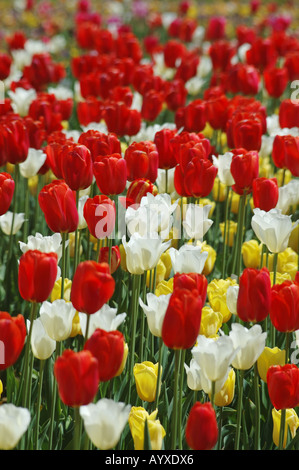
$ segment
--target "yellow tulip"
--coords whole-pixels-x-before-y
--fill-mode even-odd
[[[226,239],[228,243],[227,243],[229,247],[232,247],[234,243],[237,230],[237,222],[230,220],[229,220],[227,225],[227,229]],[[223,239],[224,237],[224,229],[225,223],[223,222],[219,224],[219,226]]]
[[[72,326],[72,330],[70,336],[70,337],[74,337],[80,334],[81,335],[82,335],[82,331],[81,329],[79,313],[77,311],[73,319]]]
[[[295,437],[297,428],[299,427],[299,418],[294,409],[286,409],[285,429],[283,447],[287,446],[286,445],[288,433],[288,428],[290,431],[292,439]],[[274,444],[278,447],[279,445],[279,441],[281,421],[281,410],[277,410],[274,408],[272,409],[273,429],[273,440]]]
[[[234,369],[231,369],[225,382],[220,391],[215,394],[214,398],[214,402],[216,406],[228,406],[233,401],[235,389],[235,383],[236,375]]]
[[[155,290],[155,294],[156,296],[165,295],[171,294],[173,291],[173,278],[170,278],[170,279],[166,281],[166,280],[160,282],[157,286]]]
[[[145,362],[135,364],[133,370],[136,386],[137,392],[140,399],[144,401],[151,402],[155,401],[156,393],[157,382],[158,370],[158,363],[154,364],[149,361],[143,361]]]
[[[164,265],[166,269],[166,271],[164,279],[168,279],[170,275],[172,269],[172,265],[171,258],[169,254],[169,252],[168,250],[162,254],[160,258]]]
[[[198,202],[199,202],[199,204],[204,206],[206,205],[210,205],[211,207],[208,216],[210,218],[212,217],[214,210],[216,206],[215,200],[214,202],[213,200],[206,198],[200,198]]]
[[[202,308],[201,322],[200,327],[200,334],[201,334],[207,337],[214,337],[217,333],[219,329],[222,325],[222,320],[223,318],[221,313],[219,312],[215,312],[211,307],[207,306],[206,306]]]
[[[213,186],[212,193],[214,201],[218,201],[221,202],[225,201],[226,197],[227,189],[226,191],[227,186],[221,182],[220,182],[219,178],[216,178]]]
[[[130,413],[128,420],[129,424],[130,431],[134,442],[134,446],[135,450],[144,450],[144,430],[145,420],[147,420],[151,445],[152,450],[161,450],[163,442],[163,439],[166,433],[164,429],[159,420],[156,419],[158,411],[157,409],[150,414],[142,407],[132,407]]]
[[[231,207],[231,212],[234,214],[238,214],[239,207],[240,195],[239,195],[233,191],[231,191],[230,201]]]
[[[115,377],[120,376],[123,371],[125,367],[128,355],[128,345],[126,342],[124,345],[124,352],[122,362],[117,373],[116,373]]]
[[[0,398],[3,392],[3,384],[1,380],[0,381]]]
[[[258,269],[260,265],[261,260],[261,256],[262,246],[257,240],[252,239],[243,243],[242,248],[242,255],[244,264],[246,268],[251,268]]]
[[[213,270],[215,265],[217,254],[214,248],[206,243],[207,242],[203,242],[202,245],[202,252],[208,252],[208,256],[205,263],[204,268],[202,272],[205,276],[208,276]]]
[[[37,194],[38,179],[38,175],[35,175],[35,176],[28,178],[28,188],[31,194],[34,196]]]
[[[299,229],[299,225],[296,225],[296,226],[292,231],[290,235],[289,241],[289,245],[298,255],[298,247]]]
[[[232,285],[236,285],[237,281],[228,277],[227,279],[215,279],[209,283],[207,290],[207,294],[209,303],[212,309],[216,312],[220,312],[223,318],[222,319],[223,323],[226,323],[231,317],[231,313],[227,306],[226,299],[226,295],[228,287]]]
[[[127,271],[126,257],[126,253],[123,245],[121,244],[119,245],[120,255],[120,266],[122,270]]]
[[[282,186],[283,176],[283,169],[280,169],[276,172],[275,177],[277,178],[278,186]],[[291,171],[287,170],[285,172],[284,182],[284,186],[285,185],[291,181],[292,177]]]
[[[163,262],[162,262],[160,258],[159,260],[156,267],[156,285],[153,287],[156,287],[158,283],[164,280],[165,278],[166,272],[166,268]],[[154,270],[151,271],[147,271],[146,278],[146,283],[147,287],[151,287],[150,284],[154,279]]]
[[[53,302],[56,300],[61,298],[61,288],[62,278],[59,278],[55,283],[51,293],[50,298],[51,302]],[[64,297],[63,297],[65,301],[70,301],[70,297],[72,282],[70,279],[65,278],[64,281]]]
[[[265,347],[262,353],[259,357],[257,361],[258,372],[261,379],[265,382],[267,382],[267,372],[270,366],[275,365],[285,365],[285,354],[286,354],[285,350],[282,350],[277,347],[271,348]]]
[[[290,247],[282,252],[278,253],[277,262],[277,272],[281,274],[289,274],[292,280],[294,280],[296,273],[298,269],[298,254]],[[274,254],[269,253],[268,258],[268,267],[269,271],[273,271]],[[263,265],[266,265],[267,258],[265,253],[263,256]]]

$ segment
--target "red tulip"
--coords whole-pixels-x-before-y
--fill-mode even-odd
[[[209,20],[206,31],[206,39],[209,41],[217,40],[222,39],[225,35],[226,20],[225,17],[221,16],[214,16],[209,19]]]
[[[115,226],[116,212],[115,203],[109,198],[105,195],[97,195],[92,198],[88,198],[85,203],[83,211],[83,214],[88,226],[89,231],[94,237],[98,239],[102,239],[110,236],[113,231]]]
[[[149,179],[153,184],[156,180],[158,175],[158,170],[159,160],[158,153],[156,147],[154,143],[149,141],[142,142],[134,142],[128,146],[125,152],[124,158],[127,164],[127,179],[131,182],[139,178],[144,178]]]
[[[259,171],[259,156],[257,152],[253,151],[247,152],[241,149],[240,148],[240,153],[237,149],[234,153],[231,164],[231,173],[234,179],[235,183],[232,188],[236,193],[242,195],[246,191],[247,195],[252,192],[252,188],[253,180],[258,177]]]
[[[214,130],[218,129],[225,130],[227,120],[227,116],[229,100],[225,95],[221,95],[213,98],[208,99],[206,102],[207,120],[208,122]]]
[[[103,156],[108,156],[114,154],[121,154],[121,144],[115,133],[103,133],[99,131],[95,130],[89,130],[82,133],[78,139],[78,143],[84,145],[89,149],[91,153],[92,159],[94,161],[96,157]]]
[[[68,185],[74,192],[88,188],[92,184],[93,178],[93,164],[90,151],[85,145],[77,144],[68,144],[63,146],[60,156],[61,158],[61,165],[62,177]]]
[[[197,401],[191,408],[187,421],[185,435],[188,446],[193,450],[212,450],[215,445],[216,445],[218,437],[218,428],[215,410],[210,402],[201,403]]]
[[[123,136],[125,135],[132,136],[136,135],[139,131],[141,127],[141,115],[139,111],[134,109],[128,108],[125,104],[121,103],[112,102],[104,106],[103,117],[106,123],[109,132],[115,133],[118,136]]]
[[[247,63],[253,65],[259,69],[263,70],[269,66],[275,65],[278,55],[274,45],[270,38],[261,38],[259,37],[252,43],[251,48],[247,51],[246,55]]]
[[[197,290],[202,300],[202,305],[205,305],[206,300],[208,283],[207,278],[203,274],[193,273],[175,273],[173,281],[173,288],[187,289],[191,291],[194,289]]]
[[[47,162],[51,170],[57,179],[63,179],[62,170],[61,166],[62,162],[61,154],[63,149],[65,145],[70,144],[70,145],[74,144],[73,139],[67,139],[66,135],[61,131],[55,131],[49,135],[47,140],[47,144],[44,150],[47,155]]]
[[[65,77],[65,68],[60,64],[55,63],[52,59],[50,54],[46,53],[38,53],[33,55],[32,60],[30,65],[26,65],[23,70],[23,77],[30,83],[32,87],[39,91],[43,89],[47,85],[51,83],[57,83]]]
[[[286,364],[282,366],[277,365],[270,366],[267,373],[267,383],[269,396],[273,406],[278,410],[292,408],[296,408],[299,403],[299,368],[294,364]]]
[[[0,370],[6,369],[15,363],[18,359],[22,351],[25,342],[26,334],[26,329],[24,317],[20,314],[13,318],[9,313],[1,311],[0,314]]]
[[[186,132],[201,132],[205,128],[207,120],[206,113],[205,103],[200,99],[198,99],[193,101],[184,107],[180,108],[176,111],[175,117],[175,121],[177,129],[183,128]]]
[[[254,180],[253,181],[252,191],[254,206],[259,209],[266,211],[266,212],[276,207],[278,201],[279,193],[278,183],[276,178],[269,178],[261,177]]]
[[[277,284],[272,287],[271,295],[270,314],[270,318],[272,323],[277,330],[281,332],[291,332],[299,329],[299,283],[295,281],[285,281],[281,284]]]
[[[299,127],[299,100],[295,100],[287,99],[281,102],[279,110],[279,123],[281,128],[288,128]]]
[[[0,56],[0,80],[4,80],[9,76],[12,62],[12,58],[8,54],[4,53],[1,53]]]
[[[289,78],[290,81],[297,80],[299,79],[299,52],[297,51],[290,51],[290,52],[286,54],[285,58],[284,65],[287,70]]]
[[[45,186],[40,192],[38,196],[39,204],[44,214],[48,226],[53,232],[66,233],[74,232],[78,225],[79,219],[74,192],[69,187],[63,180],[54,180],[53,182]]]
[[[112,379],[117,373],[122,363],[124,352],[124,345],[125,343],[123,334],[118,331],[106,331],[99,328],[98,327],[86,342],[84,346],[84,350],[90,351],[98,361],[99,380],[104,382]]]
[[[202,301],[201,297],[196,289],[192,290],[182,288],[176,288],[171,295],[162,326],[162,338],[164,343],[168,348],[175,349],[189,349],[195,344],[200,328],[202,305]]]
[[[278,98],[282,95],[286,88],[288,84],[289,78],[288,73],[286,68],[268,67],[270,68],[265,69],[264,74],[264,80],[265,88],[268,93],[271,97]]]
[[[272,152],[272,156],[274,163],[277,168],[288,168],[294,176],[299,176],[299,137],[290,135],[276,135],[273,142]]]
[[[158,192],[157,188],[152,182],[145,178],[138,178],[132,182],[127,190],[127,194],[125,199],[125,203],[126,207],[128,207],[134,204],[136,206],[140,204],[142,197],[146,196],[148,192],[149,193],[156,195]]]
[[[164,93],[159,91],[153,90],[153,89],[146,92],[143,96],[141,111],[141,117],[145,120],[150,122],[155,120],[163,109],[164,97]]]
[[[178,180],[180,170],[183,174],[183,182],[185,190],[185,194],[188,192],[194,197],[205,197],[209,195],[212,190],[217,173],[217,168],[213,165],[211,161],[205,158],[199,157],[194,157],[186,166],[181,169],[179,164],[175,169],[174,184],[179,195],[184,195],[178,191],[182,191],[181,184]]]
[[[180,78],[175,78],[171,81],[165,83],[165,102],[168,109],[175,112],[179,107],[185,106],[188,93],[184,81]]]
[[[245,268],[239,279],[239,290],[237,302],[237,313],[243,322],[261,322],[268,316],[270,308],[271,290],[271,283],[268,269],[264,268],[260,270],[251,268]]]
[[[118,268],[120,264],[121,259],[119,247],[117,245],[111,247],[110,271],[112,275]],[[101,263],[109,263],[109,247],[103,247],[100,249],[98,262]]]
[[[102,194],[111,195],[121,194],[125,190],[127,179],[127,165],[126,160],[122,158],[121,154],[116,153],[106,156],[99,156],[95,158],[93,167],[93,171],[96,181],[97,186]]]
[[[232,58],[235,54],[236,50],[229,41],[223,40],[218,40],[213,43],[210,47],[209,53],[212,63],[214,70],[220,71],[224,71],[230,67]]]
[[[56,253],[46,253],[35,250],[29,250],[21,256],[19,261],[18,282],[19,290],[21,297],[25,300],[32,302],[42,302],[47,300],[54,286],[57,275],[57,266],[58,258]]]
[[[61,356],[56,359],[54,366],[54,375],[57,382],[59,395],[63,403],[68,406],[75,407],[86,405],[92,402],[98,390],[99,381],[98,366],[98,360],[88,351],[83,351],[75,352],[69,349],[66,349]]]
[[[28,131],[25,124],[23,120],[19,118],[13,118],[5,120],[0,123],[0,139],[3,146],[1,153],[4,152],[4,162],[8,162],[12,164],[16,164],[21,163],[25,161],[28,155],[29,145],[29,138]]]
[[[0,173],[0,216],[6,213],[8,210],[12,201],[13,196],[15,187],[15,183],[13,179],[9,173],[3,172],[4,173]]]
[[[98,311],[106,303],[107,303],[112,296],[115,288],[115,282],[110,273],[109,265],[105,263],[98,263],[94,261],[83,261],[78,266],[75,272],[73,279],[71,291],[71,301],[76,310],[83,313],[92,314]]]
[[[103,116],[103,105],[102,101],[93,96],[89,96],[83,101],[78,102],[76,111],[77,111],[78,120],[81,126],[86,126],[92,122],[100,122]]]
[[[242,117],[242,113],[236,113],[236,115],[232,117],[230,124],[231,128],[230,132],[232,133],[233,145],[234,148],[243,148],[248,151],[259,151],[261,147],[262,140],[263,128],[261,120],[257,117],[251,116],[248,119],[246,113],[244,117]]]
[[[186,47],[181,41],[174,39],[170,39],[165,43],[164,48],[163,55],[164,53],[164,61],[166,66],[174,69],[179,58],[180,60],[186,52]]]

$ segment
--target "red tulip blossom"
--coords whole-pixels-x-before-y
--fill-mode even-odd
[[[115,203],[110,198],[105,195],[97,195],[92,198],[88,198],[85,203],[83,210],[83,214],[88,226],[88,228],[93,237],[99,239],[103,239],[110,236],[114,230],[116,217],[116,212]]]
[[[15,188],[15,183],[11,175],[5,172],[1,172],[3,173],[0,173],[0,216],[6,213],[8,210],[12,201]]]
[[[93,166],[93,171],[96,181],[97,186],[102,194],[111,195],[121,194],[125,190],[127,181],[127,164],[125,160],[120,153],[115,153],[110,155],[104,156],[99,156],[95,158]]]
[[[269,396],[273,406],[278,410],[296,408],[299,403],[299,368],[294,364],[287,364],[283,365],[274,365],[269,367],[267,374],[267,383]]]
[[[286,280],[281,284],[277,284],[272,287],[271,295],[270,314],[270,318],[272,323],[277,330],[281,332],[289,332],[296,331],[299,327],[299,282]]]
[[[13,317],[7,312],[0,311],[0,370],[6,369],[15,363],[18,359],[23,349],[26,337],[26,327],[24,317],[20,314],[15,317]]]
[[[262,268],[261,270],[250,268],[245,268],[239,279],[239,290],[237,302],[237,313],[240,319],[245,322],[261,322],[268,316],[270,308],[271,292],[271,284],[269,272],[267,268]]]
[[[144,178],[148,179],[153,183],[156,181],[158,174],[159,157],[156,146],[153,142],[149,141],[144,141],[142,142],[134,142],[128,146],[125,152],[124,157],[127,164],[127,177],[128,181],[132,182],[138,178]]]
[[[218,437],[218,428],[215,410],[210,402],[201,403],[197,401],[191,408],[187,421],[185,435],[188,446],[193,450],[212,450],[215,445],[216,445]]]
[[[88,188],[92,184],[93,178],[93,164],[90,151],[85,145],[75,143],[73,144],[68,144],[63,146],[60,156],[61,158],[61,169],[63,178],[70,188],[74,191],[82,190]]]
[[[276,178],[272,178],[260,177],[253,180],[252,193],[253,197],[253,201],[255,208],[258,208],[267,212],[272,209],[276,207],[278,201],[279,193],[278,183]]]
[[[259,173],[259,156],[257,151],[251,151],[247,152],[243,149],[233,151],[234,154],[232,158],[231,167],[231,173],[234,179],[235,183],[232,187],[233,191],[240,195],[244,194],[245,191],[248,194],[252,192],[252,187],[254,179],[258,177]]]

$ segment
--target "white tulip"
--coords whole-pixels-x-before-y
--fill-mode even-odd
[[[188,204],[186,212],[185,219],[183,222],[183,226],[187,236],[192,239],[198,240],[202,240],[204,236],[209,229],[214,222],[208,218],[209,212],[210,214],[211,205],[192,204]]]
[[[114,448],[118,442],[125,426],[128,421],[129,414],[131,409],[131,405],[126,405],[125,403],[117,402],[111,399],[103,398],[96,403],[92,403],[80,407],[80,415],[83,420],[85,429],[88,436],[94,445],[101,450],[108,450]]]
[[[157,296],[152,293],[148,293],[146,297],[147,305],[140,298],[139,303],[143,311],[147,318],[148,326],[151,333],[152,334],[157,337],[161,337],[162,327],[163,322],[164,318],[169,302],[171,294]]]
[[[31,88],[31,89],[27,90],[23,88],[18,87],[15,91],[9,90],[8,93],[9,98],[11,99],[13,111],[23,117],[28,115],[28,113],[30,105],[37,95],[35,90]]]
[[[225,154],[221,155],[217,156],[219,157],[212,156],[214,167],[215,165],[218,169],[218,173],[217,174],[219,178],[220,182],[227,186],[232,186],[235,182],[230,170],[233,154],[232,152],[226,152]]]
[[[55,252],[58,257],[58,263],[61,258],[62,254],[62,237],[60,233],[55,233],[50,236],[44,236],[38,232],[34,235],[36,236],[30,235],[27,240],[27,243],[19,242],[19,246],[23,254],[29,250],[37,250],[42,252],[47,253]],[[67,247],[69,243],[69,239],[65,243],[65,247]]]
[[[21,175],[25,178],[30,178],[36,175],[45,162],[47,157],[47,156],[42,150],[31,148],[29,148],[28,154],[26,160],[19,165]]]
[[[51,303],[47,301],[43,302],[40,309],[40,318],[46,332],[52,339],[58,342],[66,339],[70,336],[72,329],[73,321],[76,311],[71,302],[67,302],[63,299],[58,299]]]
[[[155,233],[148,236],[150,237],[141,237],[139,233],[134,233],[127,243],[124,235],[122,239],[122,243],[126,253],[126,262],[127,268],[130,273],[139,275],[144,273],[144,272],[155,268],[163,252],[168,249],[171,243],[171,240],[163,244],[161,239]]]
[[[14,404],[9,403],[5,403],[0,406],[0,450],[10,450],[15,448],[22,436],[27,430],[31,420],[31,418],[29,410],[25,408],[15,406]]]
[[[239,323],[233,323],[229,335],[233,343],[234,347],[237,351],[236,355],[232,362],[233,367],[237,369],[246,370],[250,369],[254,364],[265,348],[265,344],[267,333],[262,331],[262,327],[258,324],[256,324],[249,329],[248,329]]]
[[[32,327],[31,340],[31,346],[32,352],[35,357],[40,360],[45,360],[51,357],[56,348],[56,341],[49,337],[49,336],[46,332],[41,320],[39,316],[38,318],[34,320]],[[29,330],[30,326],[30,322],[31,321],[27,320],[27,329]]]
[[[117,314],[117,308],[111,308],[108,304],[104,304],[102,308],[98,311],[91,315],[90,314],[88,333],[89,338],[97,328],[107,331],[117,330],[119,326],[123,323],[126,317],[126,313]],[[87,314],[79,312],[80,323],[82,331],[85,332],[87,323]]]
[[[279,194],[278,201],[276,207],[276,209],[280,209],[283,214],[286,214],[291,206],[296,206],[299,202],[299,180],[295,179],[294,179],[290,181],[290,182],[283,186],[279,188]]]
[[[290,216],[282,214],[281,210],[275,208],[267,212],[257,208],[253,210],[254,214],[251,221],[252,228],[260,242],[266,245],[269,251],[273,253],[278,253],[282,252],[287,248],[291,232],[299,222],[298,220],[293,224]]]
[[[0,216],[0,225],[1,229],[6,235],[10,235],[11,231],[12,224],[13,222],[13,234],[15,235],[21,228],[25,220],[24,216],[26,215],[23,213],[16,213],[14,217],[14,223],[13,220],[13,212],[9,211],[6,212],[6,213]]]
[[[201,370],[197,362],[193,357],[190,362],[190,366],[187,366],[187,364],[183,364],[186,372],[187,380],[187,385],[191,390],[198,391],[203,389],[201,378]]]
[[[239,290],[239,286],[237,285],[232,285],[228,287],[226,294],[226,302],[228,310],[233,314],[237,315],[237,302]]]
[[[201,274],[208,256],[208,251],[202,251],[202,246],[184,245],[178,250],[174,249],[176,248],[171,247],[168,252],[171,258],[172,266],[175,273],[192,273],[190,272]]]

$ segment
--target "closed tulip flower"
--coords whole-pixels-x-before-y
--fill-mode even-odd
[[[168,305],[171,294],[163,295],[158,296],[152,293],[148,293],[146,297],[146,304],[139,298],[139,303],[147,319],[149,329],[152,335],[157,337],[161,337],[162,331],[162,327],[164,318]]]
[[[92,236],[98,239],[102,239],[110,236],[114,230],[115,224],[116,214],[115,203],[110,198],[105,195],[97,195],[92,198],[88,198],[85,203],[83,210],[83,214],[85,219],[87,223],[88,228]]]
[[[127,164],[125,159],[119,154],[115,153],[107,156],[97,156],[94,161],[93,170],[97,185],[101,193],[109,196],[112,195],[121,194],[125,189],[127,181]]]
[[[237,313],[240,319],[245,322],[262,322],[268,315],[270,310],[271,288],[271,284],[270,275],[268,269],[264,268],[257,270],[250,268],[245,268],[239,279],[239,288],[237,304]]]
[[[171,144],[171,140],[177,133],[177,129],[172,129],[164,128],[158,131],[157,131],[154,137],[154,142],[156,146],[158,152],[159,160],[159,168],[164,169],[170,169],[175,167],[177,162]]]
[[[212,450],[216,444],[218,439],[218,428],[215,410],[214,409],[210,402],[202,403],[196,402],[191,409],[187,421],[185,435],[188,446],[193,450]]]
[[[228,278],[226,279],[214,279],[208,284],[207,293],[209,303],[215,312],[221,312],[223,319],[223,323],[226,323],[231,317],[231,312],[228,307],[226,299],[228,287],[238,285],[235,279]]]
[[[37,250],[29,250],[21,256],[19,263],[18,280],[19,291],[21,296],[24,300],[32,302],[42,302],[48,299],[54,286],[57,275],[57,253],[44,253]]]
[[[28,152],[28,156],[24,162],[20,163],[20,171],[21,175],[25,178],[30,178],[38,174],[39,171],[43,166],[46,160],[47,156],[42,150],[33,148],[29,148]]]
[[[92,335],[97,328],[102,329],[106,331],[112,331],[118,329],[120,325],[124,322],[127,315],[126,313],[117,313],[117,308],[111,308],[108,304],[104,304],[98,311],[91,315],[89,321],[88,338]],[[86,331],[87,318],[86,314],[79,313],[80,322],[82,331]]]
[[[24,317],[20,314],[13,318],[8,312],[0,312],[0,370],[6,369],[15,363],[18,359],[23,349],[25,343],[26,335],[26,329]]]
[[[263,210],[267,212],[268,211],[276,207],[278,201],[279,193],[278,184],[276,178],[266,178],[260,177],[262,178],[256,178],[253,182],[253,191],[252,191],[254,206]]]
[[[277,365],[281,366],[285,364],[286,350],[281,350],[276,346],[273,348],[266,347],[262,353],[259,357],[257,361],[258,372],[261,379],[265,382],[267,382],[267,373],[270,366]]]
[[[162,326],[162,340],[166,346],[172,349],[189,349],[194,345],[200,329],[202,303],[202,299],[196,290],[192,291],[188,289],[176,288],[171,295]]]
[[[299,329],[299,282],[286,280],[281,284],[277,284],[272,287],[270,309],[270,318],[272,323],[277,330],[283,332],[291,332]]]
[[[284,365],[274,365],[269,367],[267,374],[267,379],[268,391],[271,402],[275,409],[278,410],[297,407],[299,403],[299,368],[294,364],[286,364]]]
[[[0,125],[0,139],[3,143],[4,146],[3,151],[5,155],[5,160],[3,161],[13,164],[19,164],[25,161],[28,155],[29,148],[30,144],[28,130],[23,120],[17,118],[15,119],[13,118],[2,121]]]
[[[234,180],[231,173],[231,163],[233,155],[232,151],[224,153],[226,154],[218,155],[218,157],[212,156],[214,165],[218,168],[218,172],[217,175],[219,178],[220,182],[226,186],[231,186],[234,184]]]
[[[76,352],[66,348],[61,356],[57,358],[54,364],[54,375],[57,382],[59,395],[63,403],[68,406],[75,407],[86,405],[92,402],[98,390],[99,381],[98,366],[98,361],[92,354],[90,351],[82,351]]]
[[[133,438],[135,450],[144,450],[144,430],[145,422],[147,422],[149,432],[149,436],[152,450],[161,450],[163,443],[163,439],[166,434],[165,430],[158,419],[156,419],[158,411],[157,409],[150,414],[142,407],[132,407],[130,413],[128,420],[131,434]]]
[[[75,309],[80,312],[88,314],[93,314],[99,310],[113,295],[115,287],[115,282],[110,273],[109,265],[105,263],[98,263],[94,261],[83,261],[78,266],[75,272],[73,279],[71,291],[71,301]]]
[[[188,273],[192,272],[202,274],[208,255],[208,251],[202,251],[201,247],[197,246],[189,245],[185,244],[177,250],[172,247],[169,250],[169,254],[171,258],[172,266],[175,273]]]
[[[133,370],[136,386],[137,392],[140,399],[144,401],[151,402],[155,401],[156,394],[157,380],[159,363],[155,364],[149,361],[143,361],[145,362],[135,364]]]
[[[257,240],[251,239],[253,240],[245,241],[242,245],[242,254],[244,266],[247,268],[251,268],[256,269],[260,266],[261,258],[262,246]]]
[[[115,377],[121,365],[124,353],[124,336],[119,330],[111,331],[107,331],[97,328],[85,343],[84,348],[85,351],[90,351],[98,361],[99,381],[104,382],[110,380]]]
[[[292,408],[289,409],[286,409],[285,424],[284,438],[283,445],[284,449],[286,447],[288,434],[288,429],[290,432],[292,440],[293,439],[299,426],[299,419],[296,411]],[[282,417],[281,416],[281,411],[274,408],[272,409],[273,429],[273,442],[278,448],[279,444],[279,440],[281,424]]]
[[[256,151],[240,152],[236,151],[232,158],[231,167],[231,172],[235,182],[232,188],[237,194],[242,195],[246,191],[247,195],[252,192],[252,186],[254,179],[259,176],[259,156]]]
[[[203,389],[202,382],[202,376],[200,367],[197,362],[193,357],[190,362],[190,365],[184,364],[185,372],[186,370],[187,381],[187,385],[191,390],[198,391]]]
[[[10,450],[14,449],[17,445],[21,438],[27,430],[29,426],[31,420],[30,411],[26,408],[18,407],[11,403],[3,403],[0,408],[0,450]]]
[[[78,226],[79,218],[74,193],[64,181],[60,180],[56,180],[45,186],[40,192],[38,198],[39,204],[44,214],[47,223],[50,229],[54,232],[67,233],[74,232]]]
[[[104,398],[96,402],[80,407],[80,415],[83,420],[85,430],[92,443],[98,448],[102,450],[108,450],[114,448],[118,443],[125,426],[127,424],[131,406],[121,402],[116,402],[112,399]]]
[[[13,214],[13,212],[9,211],[6,212],[6,213],[0,216],[0,226],[3,233],[9,236],[11,232],[15,235],[21,228],[25,220],[24,216],[26,215],[23,213],[17,213]]]
[[[71,189],[74,191],[82,190],[87,188],[91,185],[93,178],[93,170],[92,159],[90,151],[85,145],[75,144],[71,144],[63,146],[61,154],[61,165],[62,177]]]
[[[182,289],[187,289],[191,291],[196,290],[202,301],[202,305],[204,305],[206,301],[208,283],[207,279],[204,275],[197,273],[193,273],[175,273],[173,280],[173,289],[179,288]]]
[[[127,179],[131,182],[138,178],[146,178],[155,184],[158,174],[158,170],[159,158],[157,150],[155,144],[149,141],[145,141],[143,142],[134,142],[126,149],[125,153],[124,158],[127,164]]]
[[[32,352],[35,357],[40,360],[45,360],[51,357],[56,348],[56,341],[49,336],[46,331],[44,327],[40,317],[39,317],[34,320],[32,328],[31,341],[31,346]],[[28,331],[30,327],[30,322],[28,320]]]
[[[40,317],[39,317],[48,336],[57,342],[62,341],[70,337],[72,331],[74,316],[75,318],[76,311],[71,302],[67,302],[63,299],[58,299],[51,303],[47,301],[43,302],[40,309]]]
[[[236,376],[235,372],[233,368],[231,368],[228,374],[228,376],[225,382],[220,391],[217,392],[214,397],[214,402],[216,406],[229,406],[232,402],[234,398],[235,394],[235,384]]]
[[[14,192],[15,187],[15,183],[11,175],[5,172],[1,172],[3,173],[0,173],[0,216],[1,216],[7,212],[11,204]]]
[[[231,285],[233,286],[229,286],[226,292],[226,301],[227,307],[230,312],[235,315],[237,314],[237,304],[239,289],[239,285]]]
[[[284,251],[288,245],[290,234],[299,222],[298,220],[292,225],[291,216],[282,214],[281,210],[277,209],[271,209],[270,211],[266,212],[257,208],[253,210],[254,214],[251,220],[251,225],[257,237],[261,243],[265,244],[270,252],[277,253]]]
[[[299,127],[299,105],[298,100],[286,99],[281,102],[279,109],[279,124],[282,129],[287,128]]]
[[[207,306],[202,308],[202,315],[200,329],[200,335],[203,335],[207,337],[212,337],[212,338],[216,336],[219,329],[222,325],[222,316],[220,312],[216,312],[211,308]]]
[[[265,344],[267,333],[262,331],[261,325],[256,324],[249,329],[238,323],[234,323],[231,327],[231,330],[228,336],[232,339],[234,347],[237,353],[232,362],[232,366],[236,369],[241,370],[247,370],[251,368],[255,363],[265,348]]]

